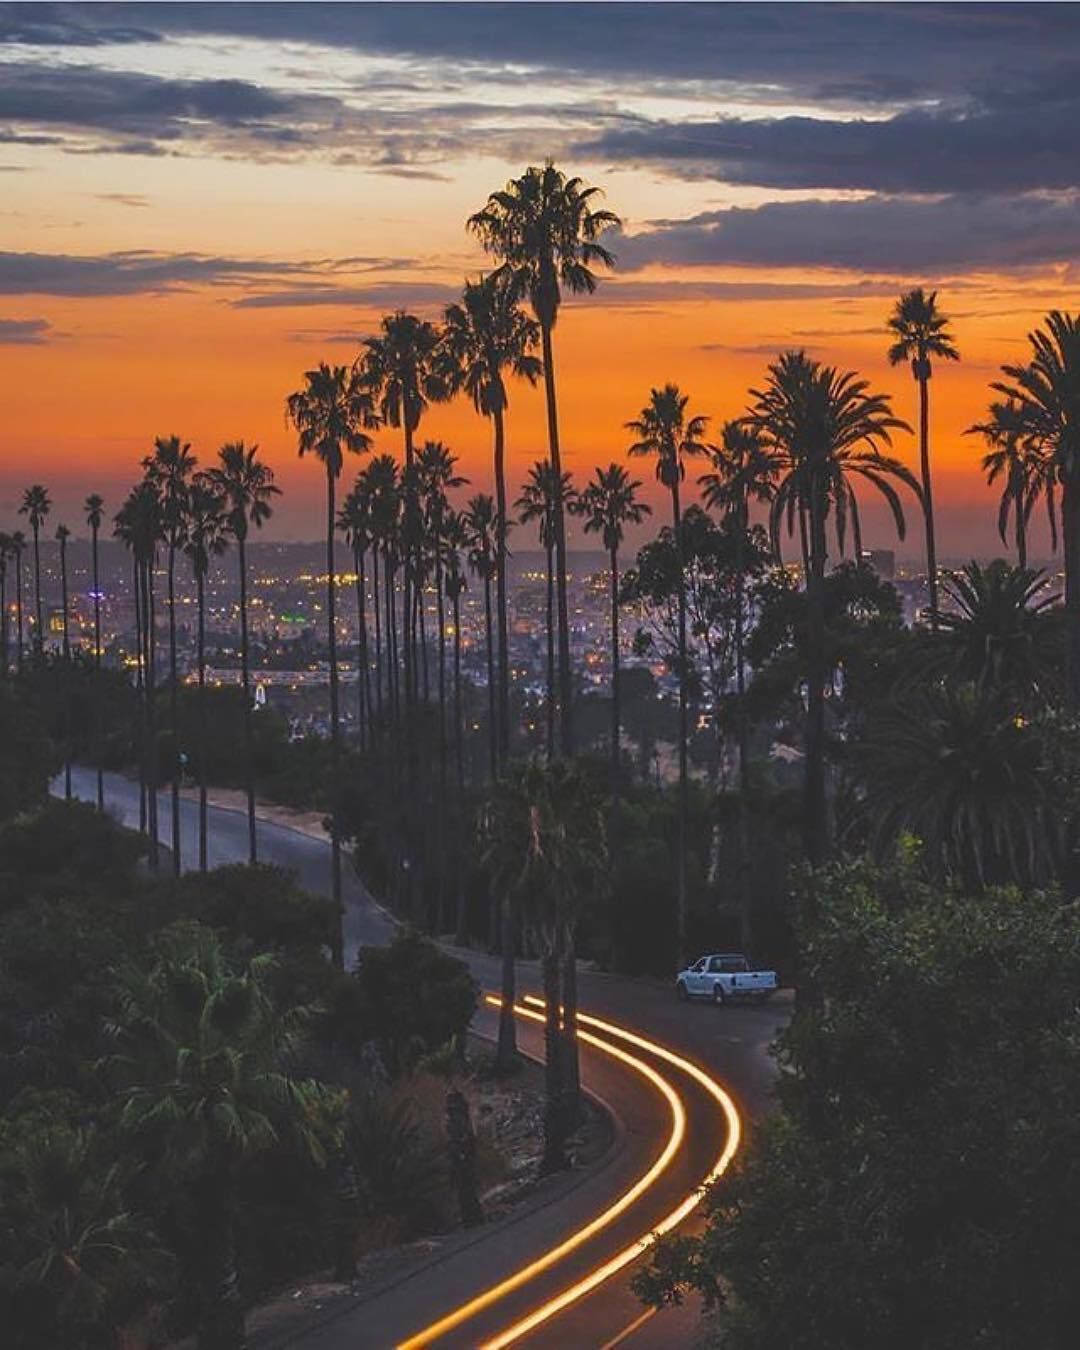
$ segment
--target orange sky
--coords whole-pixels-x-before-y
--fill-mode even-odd
[[[559,143],[536,111],[522,109],[512,138],[504,126],[490,145],[481,126],[470,146],[416,171],[319,155],[252,157],[206,142],[161,154],[120,153],[116,146],[16,143],[3,147],[0,168],[2,250],[20,277],[28,255],[95,262],[119,254],[245,261],[203,280],[175,278],[125,294],[102,293],[109,286],[25,282],[0,286],[0,341],[4,418],[0,481],[0,528],[11,528],[20,492],[32,480],[48,485],[60,518],[81,530],[80,502],[92,490],[116,507],[156,435],[180,433],[206,462],[225,439],[260,443],[285,492],[268,535],[292,539],[318,537],[322,499],[317,467],[299,462],[282,414],[284,398],[319,358],[342,364],[356,355],[355,340],[398,303],[434,318],[441,312],[440,287],[454,287],[485,263],[463,226],[490,190]],[[737,414],[772,354],[791,346],[860,373],[895,396],[895,412],[913,421],[916,395],[908,370],[888,368],[883,324],[895,295],[909,284],[938,284],[964,361],[936,372],[931,391],[941,557],[996,550],[996,499],[980,481],[978,444],[962,430],[983,413],[999,363],[1022,358],[1025,334],[1051,306],[1069,307],[1072,277],[1061,264],[994,272],[793,266],[661,266],[638,262],[603,286],[599,296],[565,307],[555,336],[565,461],[579,479],[626,451],[624,424],[645,402],[651,385],[674,379],[691,395],[694,408],[717,420]],[[265,79],[278,91],[300,82],[322,94],[374,69],[374,58],[312,48],[302,64],[296,47],[183,38],[158,47],[101,47],[93,58],[112,75],[141,71],[193,80],[195,72]],[[649,165],[615,164],[598,155],[563,163],[604,188],[609,206],[624,218],[629,247],[658,223],[689,220],[700,213],[806,199],[808,193],[673,176]],[[488,428],[464,400],[430,410],[420,434],[448,441],[475,489],[490,487]],[[523,387],[513,389],[508,441],[512,487],[546,447],[541,394]],[[334,285],[350,289],[348,302],[244,308],[237,301]],[[697,85],[654,95],[667,116],[715,106]],[[873,502],[867,502],[866,544],[894,546],[892,526]],[[46,54],[84,69],[88,56],[31,47],[26,60]],[[732,298],[730,286],[776,286],[771,298]],[[914,439],[901,435],[895,451],[914,466]],[[398,450],[398,435],[379,432],[378,449]],[[497,71],[489,76],[503,101],[510,99]],[[915,528],[901,552],[918,555]],[[578,96],[552,85],[551,100]],[[656,111],[642,95],[635,115]],[[844,194],[822,191],[816,199],[844,201]]]

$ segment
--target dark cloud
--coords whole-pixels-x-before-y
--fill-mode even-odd
[[[620,267],[630,271],[652,264],[677,266],[716,265],[816,266],[901,273],[932,271],[959,272],[1035,266],[1080,260],[1080,200],[1075,193],[1057,197],[1033,194],[1016,196],[953,196],[937,199],[874,197],[868,199],[771,203],[755,209],[734,209],[707,213],[682,221],[659,222],[654,230],[622,238],[615,245]]]
[[[385,281],[358,286],[294,288],[244,296],[233,302],[233,307],[240,309],[297,308],[335,306],[351,306],[369,308],[426,307],[447,305],[460,297],[460,287],[432,282]]]
[[[774,301],[804,301],[838,300],[893,295],[896,284],[891,280],[867,278],[851,282],[821,283],[738,281],[676,281],[614,280],[604,281],[594,295],[576,302],[568,296],[568,302],[611,307],[633,306],[638,307],[662,306],[683,302],[705,302],[748,303]]]
[[[161,41],[161,36],[156,24],[141,26],[112,21],[104,6],[95,14],[94,7],[40,3],[0,4],[0,43],[17,45],[89,47],[130,43],[149,43]]]
[[[77,297],[109,296],[168,291],[195,285],[249,283],[257,278],[309,272],[311,266],[264,259],[240,259],[187,253],[167,254],[128,250],[101,255],[51,254],[0,252],[0,294],[44,294]]]
[[[8,319],[0,318],[0,345],[40,345],[49,340],[50,336],[54,336],[49,322],[43,318],[23,319]]]
[[[132,208],[144,208],[149,206],[149,200],[145,195],[139,194],[115,192],[93,194],[96,199]]]

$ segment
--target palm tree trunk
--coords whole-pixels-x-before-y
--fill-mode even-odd
[[[687,959],[687,878],[686,857],[689,805],[688,766],[688,713],[686,692],[687,656],[687,612],[678,481],[677,476],[671,487],[674,535],[676,545],[678,596],[679,706],[679,794],[677,856],[676,943],[679,968],[685,966]]]
[[[207,835],[208,825],[207,795],[205,677],[205,578],[201,567],[196,565],[197,611],[198,708],[197,723],[198,744],[197,749],[199,789],[199,867],[201,872],[206,872],[208,867]]]
[[[384,583],[386,618],[388,681],[388,698],[391,705],[394,724],[396,734],[399,729],[400,715],[399,658],[396,623],[396,570],[388,553],[385,559],[384,574]]]
[[[9,629],[6,593],[7,567],[7,554],[0,550],[0,678],[7,679],[9,673],[8,652],[8,637]]]
[[[1015,486],[1013,497],[1015,512],[1015,537],[1018,559],[1018,564],[1021,569],[1027,568],[1026,515],[1026,507],[1023,477],[1019,474],[1019,481]]]
[[[929,360],[924,357],[916,363],[920,405],[919,416],[921,473],[924,500],[923,504],[926,539],[926,558],[932,631],[937,631],[938,590],[937,585],[937,571],[929,439],[929,400],[928,396]]]
[[[249,659],[249,638],[247,608],[246,542],[243,532],[237,535],[240,594],[241,649],[245,756],[245,786],[247,802],[249,856],[249,865],[257,863],[257,843],[254,774],[254,754]]]
[[[331,808],[330,812],[332,901],[334,909],[331,949],[332,960],[339,970],[344,970],[344,944],[339,809],[340,781],[340,740],[336,624],[336,585],[334,547],[334,535],[336,519],[334,473],[327,467],[327,592],[331,743]]]
[[[16,668],[20,674],[23,669],[24,635],[23,601],[22,562],[21,548],[16,555],[16,602],[17,636]]]
[[[501,966],[500,1012],[498,1027],[496,1070],[501,1073],[511,1072],[515,1065],[517,1057],[516,1034],[516,1021],[513,1009],[516,997],[517,907],[512,889],[507,889],[502,898]]]
[[[547,563],[546,634],[547,656],[547,707],[546,711],[547,729],[546,747],[548,760],[553,759],[555,754],[556,695],[555,652],[555,626],[554,603],[555,578],[553,559],[553,548],[550,543],[547,547]]]
[[[456,586],[453,599],[454,633],[454,700],[455,750],[458,810],[461,818],[461,829],[457,843],[457,901],[456,940],[459,945],[464,945],[468,936],[468,930],[464,872],[465,862],[465,850],[463,844],[464,821],[466,806],[463,743],[464,732],[462,710],[460,588]]]
[[[402,617],[402,650],[405,706],[407,710],[412,708],[416,693],[415,684],[416,668],[415,653],[412,647],[412,595],[414,575],[414,550],[416,541],[412,537],[412,529],[415,518],[415,482],[412,470],[414,457],[413,442],[413,430],[409,423],[408,413],[403,411],[402,421],[404,436],[405,470],[404,481],[405,487],[403,513],[404,539]],[[407,720],[407,734],[411,739],[411,721]]]
[[[438,870],[438,891],[436,903],[440,930],[448,931],[445,899],[448,792],[448,754],[446,712],[445,603],[442,555],[442,534],[441,521],[437,521],[435,533],[436,614],[438,626],[438,642],[437,646],[438,668],[437,688],[438,702],[439,780],[438,813],[438,832],[440,863]]]
[[[751,854],[749,836],[749,727],[745,698],[744,648],[745,644],[745,547],[748,522],[745,502],[737,520],[736,561],[736,605],[734,637],[736,672],[737,726],[739,769],[738,829],[739,869],[740,939],[742,950],[749,951],[752,946],[752,911]]]
[[[158,811],[158,764],[156,690],[156,621],[153,576],[153,556],[144,563],[145,575],[144,583],[146,609],[143,629],[146,648],[145,666],[147,722],[147,781],[148,825],[150,844],[150,868],[156,872],[159,866]]]
[[[367,667],[366,621],[364,591],[365,580],[362,553],[360,548],[354,546],[354,569],[356,577],[357,621],[358,634],[357,639],[357,706],[359,743],[362,749],[366,747],[367,735],[367,713],[365,699],[365,690]]]
[[[418,578],[416,588],[416,606],[418,622],[419,645],[423,699],[426,705],[430,700],[429,666],[426,627],[426,612],[425,589],[423,579]]]
[[[550,323],[542,322],[542,342],[550,459],[555,486],[554,521],[559,650],[558,655],[561,752],[569,758],[574,751],[571,661],[569,633],[567,585],[567,562],[564,505],[561,492],[562,478],[552,337]]]
[[[136,665],[136,689],[139,714],[137,755],[139,770],[140,808],[139,833],[147,833],[147,791],[146,758],[147,754],[146,705],[143,626],[142,621],[142,570],[137,555],[133,555],[133,592],[135,603]]]
[[[174,876],[179,877],[181,870],[179,772],[178,684],[175,612],[175,545],[170,539],[168,561],[169,641],[170,647],[170,715],[172,742],[171,789],[171,809],[173,870]]]
[[[60,542],[60,558],[62,597],[62,649],[65,666],[64,728],[65,734],[65,799],[70,801],[72,793],[71,758],[71,743],[70,650],[68,619],[68,596],[66,542],[63,538]]]
[[[92,559],[94,602],[95,666],[95,733],[97,768],[96,774],[97,784],[97,806],[100,812],[104,810],[104,789],[102,759],[103,755],[102,736],[102,692],[100,686],[101,654],[101,617],[100,602],[98,528],[95,524],[92,528]]]
[[[372,549],[373,583],[372,599],[374,616],[376,657],[375,666],[375,684],[377,716],[380,730],[383,718],[383,672],[382,649],[382,626],[380,610],[379,567],[379,550],[377,544]]]
[[[806,763],[804,818],[805,849],[807,859],[814,867],[824,862],[828,851],[828,832],[824,750],[825,698],[825,620],[824,591],[827,547],[823,495],[815,482],[809,510],[810,518],[811,565],[807,588],[808,624],[808,700],[805,743]]]
[[[619,587],[617,551],[614,547],[610,550],[612,667],[611,682],[612,712],[611,763],[613,801],[617,800],[619,784],[620,731],[619,644],[619,615],[618,592]]]
[[[1080,709],[1080,485],[1072,475],[1062,481],[1062,533],[1065,570],[1065,601],[1067,636],[1067,687],[1070,706],[1074,709]]]
[[[492,783],[496,781],[498,774],[498,738],[497,697],[495,685],[495,672],[493,640],[492,591],[490,571],[484,570],[486,651],[488,680],[489,752],[489,766]]]
[[[36,614],[35,647],[39,659],[43,652],[44,631],[42,620],[41,571],[39,547],[39,528],[35,523],[32,528],[35,562],[35,610]]]
[[[505,431],[502,407],[496,407],[493,414],[494,438],[494,469],[497,513],[496,554],[497,582],[496,590],[498,645],[498,703],[499,757],[502,762],[508,757],[510,744],[509,694],[508,613],[507,556],[507,531],[508,525],[505,468]]]

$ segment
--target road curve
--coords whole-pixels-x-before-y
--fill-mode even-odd
[[[728,1162],[742,1127],[767,1105],[774,1073],[764,1050],[786,1015],[786,1005],[734,1009],[678,1004],[669,988],[654,983],[582,971],[579,981],[582,1012],[582,1082],[612,1109],[620,1124],[620,1143],[606,1164],[581,1178],[559,1178],[552,1185],[550,1202],[449,1244],[438,1258],[375,1296],[288,1341],[312,1350],[483,1346],[495,1350],[510,1344],[564,1350],[606,1350],[617,1345],[646,1350],[690,1344],[694,1315],[685,1311],[646,1317],[626,1285],[650,1233],[679,1225],[690,1232],[702,1183]],[[329,850],[326,842],[277,823],[258,822],[259,858],[295,870],[302,885],[318,894],[329,891]],[[361,946],[388,941],[395,926],[349,871],[345,878],[347,960]],[[212,866],[247,860],[247,826],[243,813],[211,807],[208,860]],[[542,1055],[542,1037],[536,1024],[539,974],[530,962],[518,965],[520,1042],[529,1053]],[[138,784],[112,774],[106,776],[107,807],[125,824],[138,826]],[[197,857],[197,803],[181,801],[182,858],[187,869]],[[461,951],[485,989],[499,987],[498,958]],[[94,800],[94,772],[75,768],[73,794]],[[487,1005],[477,1015],[478,1030],[493,1031],[497,1012]],[[163,791],[159,829],[162,843],[168,843],[171,824]]]

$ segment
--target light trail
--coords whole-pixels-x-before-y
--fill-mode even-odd
[[[723,1174],[737,1150],[741,1135],[741,1122],[733,1100],[720,1084],[693,1062],[637,1034],[600,1019],[579,1013],[578,1021],[648,1051],[683,1071],[700,1084],[719,1104],[728,1121],[728,1137],[724,1149],[704,1179],[701,1187],[690,1194],[652,1229],[585,1276],[482,1345],[480,1350],[502,1350],[589,1293],[645,1252],[659,1237],[675,1228],[701,1203],[706,1186]],[[543,1001],[533,996],[526,996],[526,1003],[543,1008]]]
[[[665,1097],[671,1110],[672,1126],[666,1145],[648,1170],[607,1208],[563,1241],[520,1269],[398,1345],[397,1350],[421,1350],[456,1328],[496,1301],[550,1267],[612,1222],[653,1185],[671,1163],[683,1142],[686,1128],[685,1108],[677,1093],[657,1071],[630,1053],[579,1029],[579,1039],[628,1065],[648,1080]],[[543,1015],[530,1008],[515,1004],[514,1013],[533,1021],[543,1022]],[[491,1006],[500,1007],[500,999],[489,995],[484,1000]]]

